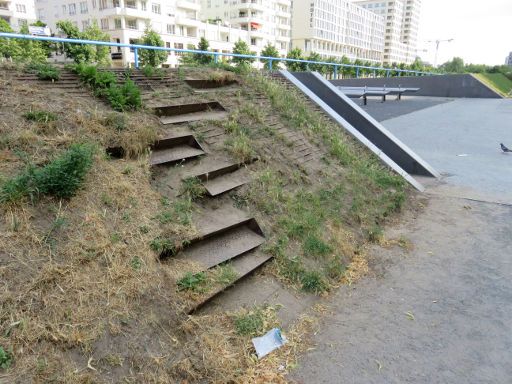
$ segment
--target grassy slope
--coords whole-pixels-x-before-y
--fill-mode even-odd
[[[28,202],[1,207],[3,219],[0,223],[0,278],[4,283],[0,292],[0,345],[13,356],[13,366],[5,376],[12,382],[45,381],[72,383],[128,379],[149,382],[197,381],[201,378],[222,382],[230,379],[251,382],[258,376],[265,382],[279,381],[278,365],[289,366],[298,352],[306,346],[304,338],[311,329],[311,322],[304,318],[288,330],[290,345],[264,361],[255,363],[250,353],[250,337],[236,335],[237,317],[225,314],[187,319],[178,312],[188,294],[177,291],[176,277],[184,271],[157,260],[149,244],[167,232],[186,238],[194,229],[187,216],[196,203],[163,200],[152,187],[144,148],[157,134],[158,124],[154,116],[144,113],[126,114],[127,127],[119,132],[111,127],[111,111],[101,103],[87,98],[70,99],[64,94],[10,80],[8,76],[0,80],[1,111],[6,118],[0,126],[0,182],[22,170],[26,159],[41,165],[74,142],[91,141],[100,148],[118,142],[140,157],[114,161],[98,154],[83,189],[69,201],[46,198],[35,204]],[[244,79],[229,119],[221,124],[228,139],[216,149],[242,159],[256,154],[262,159],[251,167],[254,182],[250,186],[224,197],[224,202],[230,202],[255,215],[268,235],[267,250],[277,258],[266,270],[296,288],[319,292],[355,278],[366,266],[364,255],[365,243],[379,239],[382,225],[401,208],[408,190],[403,180],[382,166],[379,161],[332,122],[310,108],[300,95],[259,76]],[[304,135],[326,152],[318,169],[307,169],[286,158],[265,156],[265,148],[277,154],[290,143],[264,122],[271,114],[283,124]],[[45,123],[28,122],[20,116],[31,109],[48,110],[58,115],[57,121]],[[264,326],[277,325],[272,308],[265,310]],[[261,105],[253,98],[256,93],[266,96],[267,102]]]
[[[479,79],[501,94],[505,96],[509,96],[512,91],[512,80],[508,79],[507,77],[500,73],[484,73],[482,74],[475,74]]]

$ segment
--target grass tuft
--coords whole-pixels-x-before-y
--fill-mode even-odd
[[[30,111],[23,114],[23,116],[26,120],[41,123],[46,123],[57,120],[57,115],[48,111],[37,110],[33,111]]]
[[[204,284],[206,281],[207,277],[205,272],[200,272],[195,274],[191,272],[187,272],[184,277],[177,281],[178,290],[186,290],[198,292],[204,290]]]
[[[0,369],[7,369],[11,366],[12,362],[12,356],[9,352],[5,351],[3,347],[1,345],[0,347]]]
[[[259,307],[251,311],[237,315],[234,319],[234,324],[237,334],[244,336],[256,336],[264,332],[264,313]]]

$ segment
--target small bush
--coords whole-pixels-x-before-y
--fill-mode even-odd
[[[50,64],[44,63],[30,63],[26,68],[27,71],[31,73],[35,73],[40,80],[56,81],[60,79],[60,70]]]
[[[76,144],[71,146],[68,150],[42,168],[36,168],[29,165],[25,171],[3,184],[0,190],[0,203],[15,202],[20,200],[24,197],[30,197],[32,201],[40,195],[49,195],[61,198],[69,198],[73,196],[82,184],[88,171],[92,165],[94,150],[92,146],[84,144]]]
[[[142,70],[143,74],[147,77],[153,77],[153,76],[155,72],[155,68],[149,65],[145,65]]]
[[[10,366],[12,362],[12,357],[10,353],[4,350],[2,346],[0,346],[0,369],[8,369]]]
[[[202,272],[194,274],[191,272],[187,272],[184,277],[177,281],[178,290],[183,290],[200,291],[204,289],[204,284],[206,281],[206,273]]]
[[[30,111],[23,114],[23,117],[28,120],[40,123],[46,123],[57,120],[57,115],[51,112],[39,110],[34,110],[36,111]]]
[[[256,336],[264,331],[264,315],[260,308],[256,310],[236,316],[234,320],[235,329],[238,334],[244,336]]]
[[[106,96],[110,103],[113,108],[114,109],[121,112],[128,110],[135,110],[139,109],[142,105],[142,101],[139,88],[135,84],[132,80],[126,80],[124,84],[120,86],[118,85],[114,85],[109,88],[106,93]]]
[[[177,253],[177,249],[175,244],[173,240],[164,238],[157,237],[150,242],[150,248],[161,256],[173,256]]]

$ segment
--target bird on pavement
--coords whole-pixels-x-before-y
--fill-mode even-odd
[[[502,143],[500,143],[501,148],[503,152],[507,153],[512,152],[512,150],[511,150],[508,148]]]

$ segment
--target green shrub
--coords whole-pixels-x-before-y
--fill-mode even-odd
[[[187,272],[184,277],[177,281],[178,290],[183,290],[202,291],[203,285],[206,281],[206,273],[202,272],[194,274],[191,272]]]
[[[56,121],[57,119],[57,115],[51,112],[39,110],[34,110],[36,111],[31,111],[27,112],[22,116],[29,121],[33,121],[41,123],[47,123],[51,121]]]
[[[135,110],[139,109],[142,105],[142,101],[140,91],[133,81],[127,79],[124,84],[120,86],[118,85],[114,85],[107,89],[106,96],[111,105],[113,109],[120,112],[128,110]]]
[[[303,273],[301,277],[302,289],[307,292],[320,293],[326,291],[328,288],[328,284],[319,272],[315,271],[309,271]]]
[[[239,335],[248,336],[256,336],[264,331],[264,315],[262,310],[257,308],[256,310],[236,316],[234,320],[234,323],[236,331]]]
[[[4,350],[2,346],[0,346],[0,369],[8,369],[10,366],[12,362],[12,357],[10,353]]]
[[[85,144],[74,144],[68,150],[45,166],[40,168],[36,168],[29,165],[25,171],[4,183],[0,189],[0,203],[15,202],[20,200],[24,197],[30,197],[32,201],[40,195],[49,195],[61,198],[69,198],[73,196],[82,184],[88,171],[92,165],[94,150],[92,146]]]
[[[126,116],[123,114],[113,112],[115,113],[110,113],[105,119],[105,125],[108,127],[113,128],[118,131],[122,131],[126,129],[127,127],[127,123]]]
[[[151,77],[153,76],[155,72],[155,68],[150,65],[145,65],[142,70],[143,74],[147,77]]]
[[[32,62],[25,67],[25,70],[30,73],[35,73],[40,80],[47,80],[56,81],[60,79],[60,70],[52,65],[47,63],[42,63]]]

